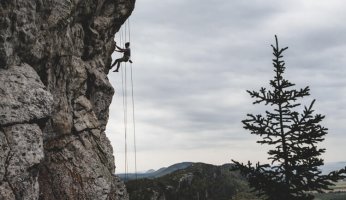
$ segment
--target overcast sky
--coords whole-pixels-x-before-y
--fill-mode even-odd
[[[267,147],[256,144],[257,137],[242,128],[241,120],[246,118],[247,113],[257,114],[263,112],[265,108],[252,105],[252,100],[245,90],[256,90],[263,86],[269,86],[269,79],[273,78],[272,51],[270,44],[275,43],[274,34],[278,35],[280,45],[289,47],[284,56],[287,68],[285,74],[287,79],[296,84],[296,88],[310,86],[311,94],[304,104],[316,98],[315,108],[316,112],[326,115],[323,125],[329,129],[329,133],[321,147],[326,147],[327,151],[323,156],[326,162],[345,161],[346,139],[346,1],[341,0],[167,0],[138,0],[134,11],[130,19],[131,42],[133,69],[137,146],[137,165],[139,171],[164,167],[178,162],[189,161],[223,164],[233,159],[241,161],[267,161]],[[111,72],[109,78],[116,91],[110,110],[110,117],[106,132],[113,145],[117,172],[124,172],[124,127],[122,85],[122,74]],[[128,96],[128,128],[129,172],[134,170],[132,110],[131,96]],[[131,94],[130,69],[127,64],[127,73],[128,93]],[[122,55],[114,54],[113,59]],[[120,33],[115,37],[120,40]],[[122,32],[126,36],[126,28]]]

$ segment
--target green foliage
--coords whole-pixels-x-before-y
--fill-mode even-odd
[[[262,164],[258,163],[254,165],[250,162],[245,164],[233,161],[242,174],[246,176],[250,185],[257,193],[260,197],[266,195],[265,199],[272,200],[306,200],[313,199],[313,195],[306,191],[316,191],[321,192],[330,188],[328,187],[334,184],[330,181],[335,181],[343,177],[340,175],[345,172],[345,169],[326,175],[322,175],[318,167],[323,165],[323,159],[319,157],[325,152],[325,149],[316,147],[318,143],[323,141],[324,137],[327,133],[327,129],[320,125],[325,116],[318,114],[314,114],[313,106],[316,100],[314,100],[299,113],[297,110],[301,105],[295,101],[310,95],[310,89],[307,87],[297,90],[291,88],[296,85],[282,77],[285,71],[285,62],[282,60],[283,54],[287,47],[279,49],[278,41],[275,35],[276,41],[276,46],[272,45],[274,58],[273,63],[275,73],[274,77],[270,82],[271,90],[262,87],[259,91],[247,91],[254,100],[254,104],[258,104],[263,103],[272,109],[265,112],[265,115],[260,115],[247,114],[248,118],[242,121],[245,129],[250,131],[253,134],[258,135],[262,138],[256,143],[268,145],[274,147],[268,153],[271,164]]]
[[[226,200],[235,199],[239,200],[246,199],[260,200],[256,196],[251,193],[246,180],[237,172],[229,171],[232,167],[230,164],[221,166],[216,166],[200,163],[194,163],[193,165],[185,169],[179,170],[167,175],[153,179],[144,179],[128,181],[126,184],[131,200],[147,200],[156,195],[157,199],[163,197],[168,200]]]

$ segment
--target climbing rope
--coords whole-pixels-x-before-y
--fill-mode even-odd
[[[134,139],[133,141],[134,149],[135,169],[135,174],[136,180],[138,179],[137,168],[137,152],[136,135],[136,131],[135,114],[135,109],[134,96],[134,92],[133,75],[132,62],[130,62],[131,82],[131,86],[132,90],[131,94],[132,98],[132,107],[133,127]],[[131,34],[130,23],[130,19],[127,20],[128,26],[128,33],[129,41],[131,41]]]
[[[127,85],[127,64],[125,61],[124,65],[126,66],[122,67],[121,66],[122,84],[123,103],[124,121],[124,127],[125,157],[125,180],[128,180],[129,163],[128,156],[128,112],[127,107],[128,109],[128,105],[127,96],[128,98],[127,90],[128,92]],[[136,181],[138,179],[137,170],[137,161],[136,132],[135,113],[134,92],[133,75],[132,62],[130,62],[130,77],[131,83],[132,109],[133,131],[133,135],[134,157],[134,167]],[[123,28],[120,29],[119,40],[122,45],[127,41],[131,42],[130,24],[130,20],[129,19],[125,22],[124,26],[124,30]],[[121,65],[123,64],[122,62]]]
[[[122,68],[124,67],[121,67],[120,72],[121,72],[122,82],[122,88],[123,104],[123,108],[124,126],[124,131],[125,151],[124,149],[125,155],[124,153],[125,160],[125,164],[124,168],[125,172],[125,180],[129,179],[128,178],[128,169],[127,144],[127,106],[127,86],[126,75],[126,71]],[[121,44],[122,46],[124,42],[123,37],[124,39],[124,30],[121,28],[119,36],[119,40]]]

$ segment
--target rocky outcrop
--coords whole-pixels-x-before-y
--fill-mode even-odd
[[[128,199],[125,187],[121,181],[113,175],[115,168],[112,148],[109,141],[104,132],[108,119],[108,109],[115,91],[108,81],[107,75],[111,60],[111,54],[114,49],[114,36],[134,8],[135,0],[1,0],[0,5],[0,199],[45,199],[49,200],[72,199]]]
[[[1,182],[0,189],[0,199],[37,199],[39,193],[38,178],[39,165],[44,156],[43,139],[42,127],[47,122],[52,111],[53,99],[51,93],[47,91],[36,72],[27,63],[20,66],[11,66],[7,69],[0,69],[0,122],[1,126],[0,131],[0,178]]]

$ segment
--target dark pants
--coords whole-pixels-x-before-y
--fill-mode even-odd
[[[123,62],[128,62],[129,61],[129,57],[125,56],[121,58],[115,60],[113,64],[111,66],[112,69],[117,63],[117,67],[115,71],[118,71],[120,66],[120,63]]]

